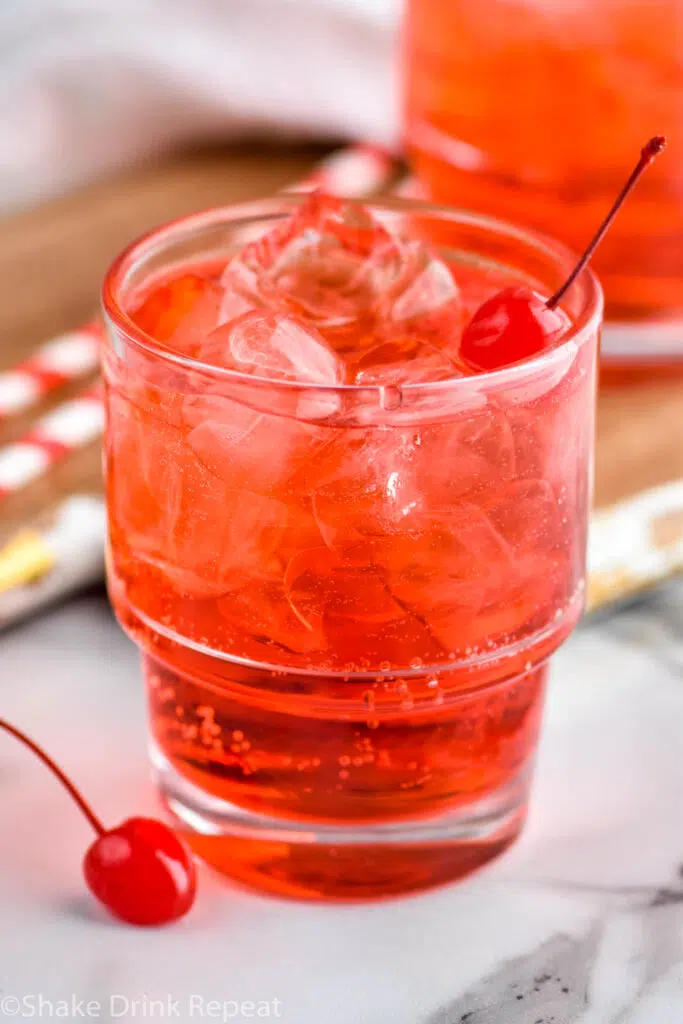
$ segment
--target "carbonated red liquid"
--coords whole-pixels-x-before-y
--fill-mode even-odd
[[[521,826],[549,655],[572,630],[581,609],[594,353],[589,344],[534,382],[521,373],[518,385],[453,400],[451,383],[465,372],[456,354],[462,323],[486,297],[521,275],[494,263],[456,265],[457,295],[444,283],[442,262],[428,262],[402,291],[406,318],[363,304],[364,316],[343,317],[349,278],[337,249],[327,247],[324,276],[286,267],[289,309],[314,311],[324,347],[267,314],[254,321],[233,306],[245,296],[243,263],[229,265],[242,283],[225,300],[225,269],[214,264],[188,265],[157,278],[130,302],[133,322],[175,352],[201,359],[269,359],[284,381],[295,362],[319,381],[384,380],[368,407],[328,388],[248,387],[229,378],[204,379],[131,349],[120,362],[108,356],[107,486],[110,517],[110,589],[118,616],[142,648],[156,758],[207,796],[233,807],[308,827],[424,821],[467,806],[495,809],[506,794],[522,793],[520,814],[506,832],[461,851],[460,867],[437,845],[426,844],[420,860],[387,846],[354,861],[352,846],[330,850],[237,838],[194,837],[196,848],[226,871],[287,892],[310,895],[369,894],[405,889],[452,877],[495,854]],[[435,398],[395,383],[432,376],[443,383]],[[238,318],[228,333],[215,326],[218,307],[228,301]],[[336,295],[333,318],[323,319],[331,294]],[[443,299],[435,312],[425,296]]]
[[[683,207],[680,172],[683,144],[678,128],[683,90],[680,68],[683,10],[677,1],[614,3],[602,0],[561,3],[543,0],[409,0],[404,35],[406,95],[405,135],[416,173],[434,199],[538,228],[580,252],[608,209],[641,142],[656,132],[670,133],[671,149],[637,186],[592,261],[606,292],[606,330],[602,354],[610,366],[629,363],[661,373],[683,365]]]

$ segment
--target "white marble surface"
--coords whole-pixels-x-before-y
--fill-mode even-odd
[[[85,822],[41,767],[9,738],[0,738],[0,1020],[57,1017],[81,1021],[89,999],[91,1020],[254,1020],[256,1013],[295,1024],[677,1024],[683,1016],[683,584],[666,587],[639,606],[581,628],[557,658],[548,705],[531,820],[523,839],[502,859],[464,883],[416,897],[375,905],[320,907],[262,898],[226,884],[204,870],[198,908],[183,924],[160,931],[131,930],[103,917],[85,894],[78,865],[90,837]],[[116,627],[104,598],[95,593],[0,637],[1,712],[42,740],[79,781],[107,821],[156,807],[146,772],[143,707],[134,649]],[[254,1001],[254,1016],[236,1015],[232,1001]],[[132,1000],[167,999],[164,1006]]]

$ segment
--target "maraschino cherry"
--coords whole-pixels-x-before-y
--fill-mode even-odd
[[[92,893],[116,917],[131,924],[152,926],[165,924],[184,916],[193,904],[196,892],[196,870],[190,851],[181,839],[167,826],[157,820],[138,817],[129,819],[115,829],[107,830],[74,785],[56,764],[35,742],[7,721],[0,719],[0,728],[11,734],[26,746],[49,768],[70,794],[98,835],[86,853],[83,863],[85,879]]]
[[[571,324],[569,317],[559,306],[561,300],[589,261],[620,207],[645,169],[666,146],[666,137],[657,136],[652,138],[642,150],[639,160],[598,230],[574,269],[562,286],[548,299],[531,289],[520,286],[509,287],[493,295],[475,312],[461,339],[460,355],[472,369],[480,371],[494,370],[520,361],[552,347],[562,336]]]

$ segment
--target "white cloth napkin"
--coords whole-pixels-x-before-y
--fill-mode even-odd
[[[7,0],[0,4],[0,207],[30,203],[117,166],[130,164],[152,152],[177,144],[278,131],[305,136],[354,137],[393,143],[397,134],[396,33],[402,0]]]

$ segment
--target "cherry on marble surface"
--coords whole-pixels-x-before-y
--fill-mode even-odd
[[[131,924],[149,926],[167,924],[185,915],[193,904],[196,893],[196,868],[190,850],[172,829],[156,819],[137,817],[128,819],[114,829],[106,829],[72,782],[42,748],[11,723],[0,718],[0,728],[13,736],[34,753],[62,784],[72,797],[98,835],[87,851],[83,863],[84,876],[93,895],[117,918]]]

